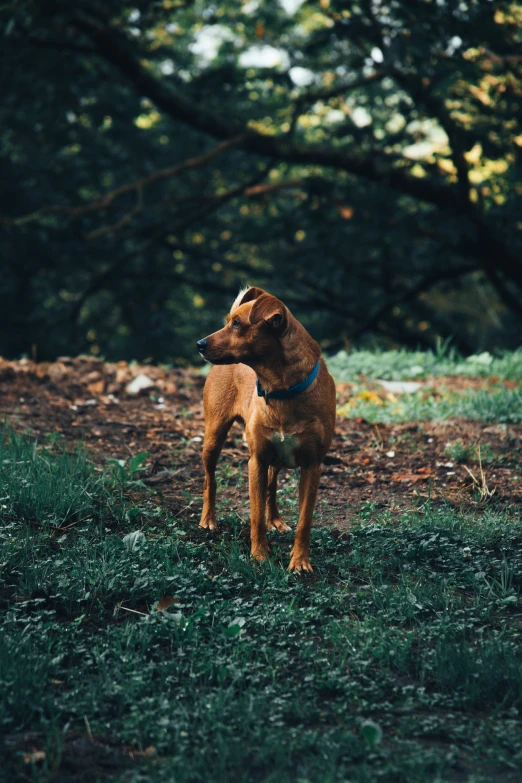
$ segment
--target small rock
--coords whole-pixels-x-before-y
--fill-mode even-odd
[[[115,380],[115,384],[120,385],[126,383],[132,378],[132,374],[130,370],[127,365],[120,367],[119,364],[116,371]]]
[[[394,394],[401,393],[413,393],[419,390],[422,386],[422,384],[418,382],[396,381],[376,380],[375,382],[379,384],[387,391]]]
[[[63,382],[68,375],[68,371],[64,364],[56,362],[49,365],[48,370],[48,375],[51,381],[52,382],[58,384],[61,382]]]
[[[129,394],[136,394],[143,390],[151,387],[155,385],[151,378],[144,374],[138,374],[126,387],[126,392]]]

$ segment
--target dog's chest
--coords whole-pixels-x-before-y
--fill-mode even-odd
[[[296,452],[299,445],[296,435],[284,433],[283,431],[273,431],[270,438],[271,443],[276,455],[277,460],[282,466],[291,468],[296,466]]]

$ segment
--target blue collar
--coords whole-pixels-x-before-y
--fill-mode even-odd
[[[256,381],[257,395],[264,398],[267,405],[270,399],[283,400],[290,399],[304,392],[314,381],[318,373],[320,366],[320,359],[314,367],[309,375],[302,381],[284,390],[268,392],[264,390],[259,380]]]

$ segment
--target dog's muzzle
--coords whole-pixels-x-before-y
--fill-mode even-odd
[[[203,354],[207,346],[208,342],[205,338],[201,340],[197,341],[197,345],[198,351],[202,354]]]

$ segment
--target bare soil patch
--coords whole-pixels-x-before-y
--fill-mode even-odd
[[[171,512],[180,514],[195,496],[188,513],[198,516],[202,484],[201,452],[204,429],[202,398],[204,379],[197,371],[104,362],[89,357],[65,358],[53,363],[0,360],[0,413],[15,427],[43,437],[58,432],[69,446],[83,440],[95,462],[102,466],[108,458],[125,460],[143,451],[150,454],[143,477],[158,493]],[[333,446],[325,461],[316,522],[343,529],[368,504],[398,513],[428,500],[480,508],[482,501],[469,471],[481,482],[480,467],[476,460],[458,463],[447,453],[447,444],[460,441],[465,445],[479,444],[488,457],[482,465],[488,489],[493,494],[487,503],[504,508],[522,501],[521,476],[522,425],[496,425],[463,419],[378,425],[360,419],[338,418]],[[247,506],[246,463],[249,455],[239,426],[232,427],[221,458],[230,475],[220,490],[221,498],[230,502],[230,508],[243,515]],[[447,377],[436,382],[455,391],[472,386],[484,388],[488,381]],[[151,384],[133,395],[126,391],[129,383],[143,375]],[[339,402],[347,402],[352,391],[349,384],[338,384]]]

